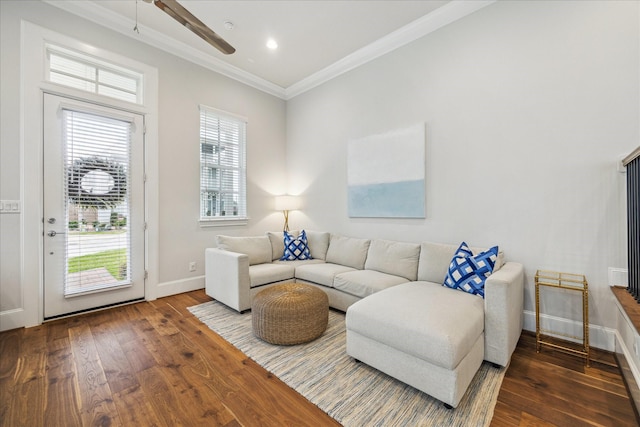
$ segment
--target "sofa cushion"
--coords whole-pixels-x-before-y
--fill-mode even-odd
[[[272,261],[278,260],[283,257],[284,251],[284,231],[275,232],[267,231],[266,234],[270,241],[272,249]],[[300,232],[296,230],[288,232],[293,236],[298,236]]]
[[[364,267],[370,242],[371,240],[348,237],[335,234],[331,234],[329,245],[326,257],[326,262],[347,266],[361,271]]]
[[[247,237],[241,237],[218,235],[216,239],[218,248],[229,251],[248,255],[250,265],[265,263],[270,263],[272,260],[272,250],[270,241],[267,236]]]
[[[295,268],[296,268],[303,265],[310,264],[323,264],[326,262],[323,260],[317,259],[313,258],[313,259],[302,260],[286,261],[276,260],[272,262],[275,264],[281,264],[293,266]]]
[[[341,273],[335,276],[333,284],[334,288],[349,294],[362,298],[366,297],[374,293],[382,290],[402,283],[406,283],[407,279],[403,277],[388,274],[373,270],[357,270],[349,272]]]
[[[303,260],[312,259],[308,246],[306,233],[303,229],[297,237],[295,237],[286,231],[284,231],[284,251],[283,256],[279,259],[282,261],[286,261]]]
[[[483,332],[484,326],[484,301],[472,295],[447,288],[438,283],[421,282],[404,283],[381,291],[355,303],[348,308],[346,318],[346,328],[364,336],[446,369],[454,369],[469,352]]]
[[[295,269],[293,265],[281,264],[264,263],[249,266],[250,287],[254,287],[276,282],[293,279]]]
[[[311,254],[312,258],[317,259],[325,260],[329,244],[330,238],[330,234],[327,232],[320,232],[308,230],[306,232],[309,249]]]
[[[339,264],[327,263],[323,263],[321,264],[305,264],[296,267],[295,273],[296,279],[302,280],[322,285],[333,288],[334,278],[337,274],[356,270],[353,268]]]
[[[458,289],[471,294],[478,295],[484,298],[484,285],[487,277],[492,273],[498,254],[498,247],[495,246],[484,252],[474,255],[465,242],[462,242],[456,253],[451,260],[447,275],[444,280],[444,286],[454,289]]]
[[[431,282],[440,283],[446,275],[452,258],[456,251],[457,246],[453,245],[427,242],[422,242],[421,247],[418,271],[418,280]]]
[[[327,251],[329,245],[330,233],[306,230],[307,241],[311,256],[314,259],[325,260]],[[274,261],[278,260],[283,256],[284,250],[284,231],[274,232],[269,231],[265,234],[269,237],[272,247],[272,260]],[[295,236],[299,236],[299,231],[289,231],[289,234]]]
[[[457,250],[458,246],[456,245],[428,242],[423,242],[421,245],[418,267],[418,275],[417,280],[422,281],[426,281],[438,283],[442,283],[444,277],[447,275],[449,266],[453,257]],[[504,263],[504,253],[500,250],[493,272],[498,271]],[[486,249],[471,247],[471,249],[475,254]]]
[[[398,242],[378,239],[371,240],[365,264],[365,269],[370,270],[374,270],[396,276],[400,276],[414,282],[417,278],[418,263],[420,251],[420,244]]]

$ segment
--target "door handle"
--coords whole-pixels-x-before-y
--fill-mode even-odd
[[[63,232],[57,232],[53,230],[51,230],[46,234],[50,237],[53,237],[57,235],[58,234],[66,234]]]

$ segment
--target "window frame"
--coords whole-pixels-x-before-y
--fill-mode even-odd
[[[247,174],[246,161],[248,120],[244,117],[200,104],[199,109],[199,178],[200,182],[198,215],[200,225],[204,227],[213,226],[246,225],[249,218],[247,212]],[[223,205],[224,201],[215,199],[216,207],[220,208],[216,215],[205,215],[205,203],[213,203],[210,197],[205,198],[206,193],[228,194],[237,208],[237,215],[226,215],[227,210],[222,210],[219,204]],[[214,159],[217,146],[219,154],[221,145],[229,144],[233,145],[237,137],[237,158],[232,158],[232,165],[225,164],[218,159]],[[238,126],[238,132],[232,136],[231,140],[224,141],[220,138],[208,139],[204,134],[219,133],[221,128],[230,129]],[[215,173],[216,169],[222,173],[226,171],[237,175],[230,180],[233,184],[233,190],[229,191],[224,188],[229,181],[223,182],[221,175]],[[218,121],[218,125],[209,126],[207,119]],[[211,150],[206,152],[202,149],[206,146],[211,146]]]
[[[144,74],[136,70],[108,61],[91,56],[85,53],[70,49],[54,43],[45,43],[45,78],[47,82],[80,91],[93,94],[122,102],[140,105],[144,105]],[[93,76],[83,76],[65,73],[64,71],[52,69],[52,55],[90,67],[95,68]],[[101,73],[107,73],[134,81],[136,86],[135,90],[131,90],[123,87],[119,87],[106,81],[101,78]],[[93,89],[82,88],[75,85],[67,84],[52,78],[52,74],[60,75],[94,85]],[[106,92],[100,89],[123,92],[135,97],[135,101]]]

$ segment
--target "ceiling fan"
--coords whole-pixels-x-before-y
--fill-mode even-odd
[[[233,47],[220,36],[213,31],[175,0],[144,0],[145,2],[154,4],[170,16],[210,44],[225,54],[233,54],[236,48]]]

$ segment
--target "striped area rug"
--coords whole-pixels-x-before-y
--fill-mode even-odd
[[[188,308],[203,323],[343,425],[348,427],[377,426],[489,426],[498,394],[506,369],[498,369],[484,362],[458,407],[448,411],[439,401],[372,368],[363,363],[357,363],[346,354],[344,313],[330,310],[328,328],[320,338],[309,343],[292,346],[278,346],[267,343],[253,336],[251,324],[251,313],[240,314],[216,301],[212,301]]]

